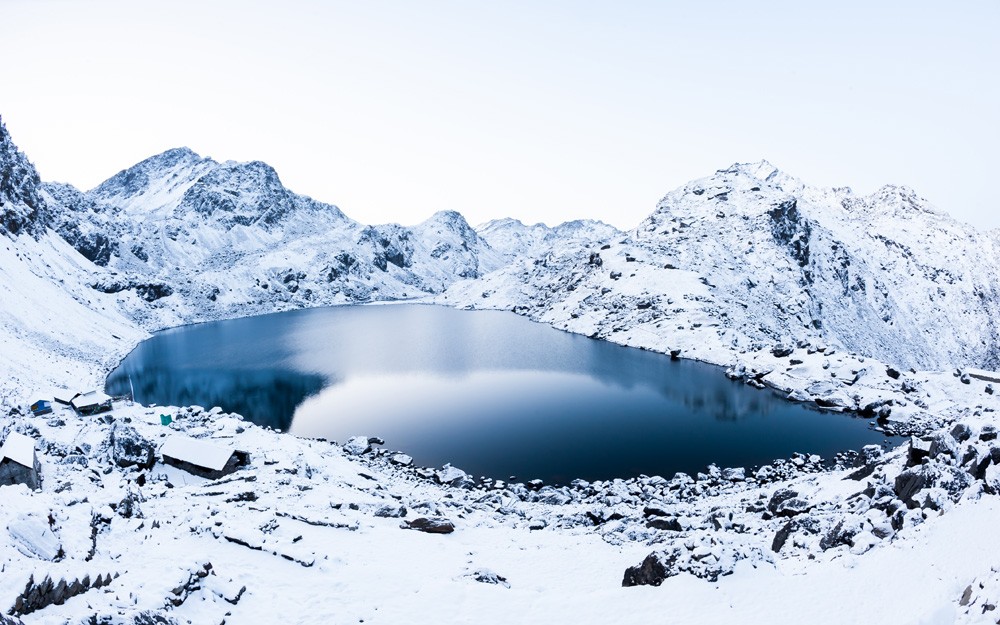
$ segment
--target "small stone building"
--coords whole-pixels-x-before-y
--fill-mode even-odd
[[[160,451],[164,463],[178,468],[193,474],[210,479],[217,479],[229,474],[240,468],[249,464],[249,456],[247,452],[219,446],[205,441],[181,435],[174,435],[167,439]]]
[[[31,490],[35,490],[41,487],[41,468],[35,452],[35,443],[32,438],[16,432],[10,432],[0,449],[0,487],[9,485],[24,484]]]
[[[96,414],[112,410],[112,398],[104,393],[96,390],[92,390],[74,397],[71,402],[71,405],[77,413],[84,416]]]

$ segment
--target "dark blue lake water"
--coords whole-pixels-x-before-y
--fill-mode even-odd
[[[404,450],[420,465],[440,466],[447,461],[473,474],[563,483],[578,477],[590,480],[703,471],[709,463],[747,468],[800,452],[830,457],[837,452],[887,440],[863,419],[813,409],[727,379],[718,367],[687,361],[565,333],[506,312],[458,310],[426,304],[319,308],[183,327],[161,332],[138,346],[109,377],[106,390],[114,396],[131,393],[143,404],[220,406],[262,424],[298,435],[344,441],[352,435],[382,436],[388,448]]]

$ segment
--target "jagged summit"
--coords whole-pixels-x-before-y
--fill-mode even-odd
[[[0,232],[16,235],[24,231],[36,235],[44,228],[43,221],[46,205],[39,193],[40,177],[32,164],[13,142],[1,117],[0,119]]]

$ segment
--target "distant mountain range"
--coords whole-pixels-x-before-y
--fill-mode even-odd
[[[935,368],[971,365],[990,368],[1000,367],[997,320],[1000,315],[998,236],[956,222],[905,187],[886,186],[871,195],[859,196],[847,188],[823,189],[808,186],[765,162],[734,165],[666,194],[649,217],[628,233],[596,221],[573,221],[553,227],[501,218],[473,229],[458,212],[440,212],[416,226],[359,224],[334,206],[291,192],[265,162],[217,162],[181,147],[150,157],[85,192],[60,183],[44,183],[0,122],[0,233],[19,244],[17,259],[33,277],[74,293],[75,304],[104,315],[112,309],[147,331],[182,323],[310,306],[432,296],[456,306],[509,309],[576,332],[665,351],[676,347],[700,359],[726,363],[728,354],[763,349],[782,342],[821,342],[905,366]],[[6,324],[19,324],[16,306],[11,305]]]

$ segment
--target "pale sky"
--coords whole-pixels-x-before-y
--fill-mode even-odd
[[[217,160],[262,160],[274,166],[288,188],[339,206],[358,221],[416,223],[439,209],[459,210],[474,224],[508,215],[529,223],[593,217],[629,229],[650,213],[664,193],[734,162],[765,159],[807,183],[870,192],[885,183],[905,184],[957,218],[985,229],[1000,226],[997,185],[1000,171],[1000,1],[713,2],[360,0],[349,2],[159,1],[0,0],[0,116],[45,180],[64,181],[86,190],[134,162],[182,144]]]

